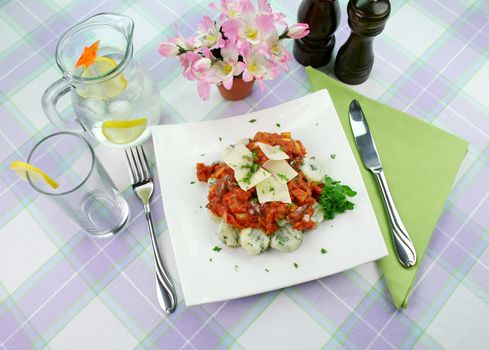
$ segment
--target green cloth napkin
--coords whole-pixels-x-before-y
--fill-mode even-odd
[[[414,117],[363,96],[323,73],[307,66],[306,70],[313,90],[327,89],[331,97],[358,164],[387,247],[389,252],[388,256],[377,261],[383,273],[394,303],[397,308],[406,308],[419,266],[453,184],[456,174],[468,148],[468,142]],[[397,260],[393,247],[388,219],[373,175],[365,169],[358,153],[350,127],[348,111],[350,102],[354,99],[359,100],[373,135],[397,209],[414,243],[418,256],[417,264],[409,269],[403,268]]]

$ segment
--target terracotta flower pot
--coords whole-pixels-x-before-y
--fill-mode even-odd
[[[241,100],[248,96],[251,93],[255,80],[248,82],[244,82],[241,76],[237,76],[239,77],[234,77],[233,81],[233,85],[231,89],[227,90],[222,84],[216,85],[219,91],[224,98],[228,100],[235,101]]]

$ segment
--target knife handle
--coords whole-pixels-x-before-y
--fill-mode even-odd
[[[414,266],[417,260],[414,245],[399,215],[388,187],[386,179],[382,170],[374,172],[375,177],[381,193],[390,223],[393,242],[397,257],[400,263],[407,268]]]

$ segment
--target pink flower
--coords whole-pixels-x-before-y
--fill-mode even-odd
[[[197,84],[197,90],[199,95],[202,99],[203,100],[207,100],[209,99],[210,91],[211,84],[206,82],[201,82],[200,80]]]
[[[202,56],[198,54],[191,51],[179,55],[179,59],[183,69],[183,73],[182,73],[185,78],[189,80],[194,80],[196,79],[192,71],[192,66],[195,61],[200,59]]]
[[[176,36],[176,37],[171,38],[166,42],[164,42],[160,45],[159,52],[162,56],[167,57],[174,57],[179,55],[187,51],[193,50],[194,48],[191,42],[180,37]]]
[[[224,45],[224,41],[220,32],[218,28],[216,28],[215,22],[208,16],[204,16],[201,22],[198,27],[198,33],[194,43],[199,47],[204,46],[213,49],[223,47]]]
[[[268,39],[266,44],[267,44],[268,53],[271,61],[272,61],[285,71],[287,72],[288,70],[287,62],[291,57],[290,53],[283,47],[280,39],[277,33],[275,31]]]
[[[309,34],[309,28],[308,24],[304,23],[298,23],[293,25],[288,29],[288,30],[286,34],[288,38],[295,39],[299,39]]]
[[[159,51],[160,55],[164,56],[165,57],[173,57],[177,56],[180,50],[179,49],[177,45],[168,41],[169,42],[164,42],[160,44]]]
[[[258,0],[258,8],[259,12],[272,13],[272,9],[271,6],[267,0]]]
[[[251,44],[256,45],[266,39],[269,34],[275,30],[274,22],[274,18],[273,14],[268,14],[264,13],[254,16],[250,13],[244,13],[239,25],[238,33],[239,39],[247,41]]]
[[[242,73],[243,67],[238,63],[239,56],[239,52],[235,46],[228,42],[226,47],[221,49],[221,54],[224,60],[215,62],[212,67],[212,73],[218,81],[222,82],[225,88],[229,90],[232,88],[234,76],[237,76]]]
[[[240,62],[239,64],[241,67],[244,81],[248,82],[254,79],[258,80],[261,85],[261,80],[269,80],[273,79],[279,75],[280,71],[278,67],[273,61],[267,60],[265,56],[251,49],[250,45],[249,47],[242,52],[244,62]]]
[[[236,19],[231,19],[224,21],[222,24],[222,29],[224,34],[229,41],[231,41],[235,42],[238,38],[239,34],[239,30],[241,26],[241,21],[240,21]]]
[[[203,81],[210,82],[209,72],[211,68],[212,63],[211,59],[204,57],[202,57],[192,62],[191,67],[191,72],[193,77],[198,80]]]
[[[220,21],[224,21],[226,18],[233,19],[239,18],[242,10],[242,1],[240,0],[221,0],[219,4],[215,4],[213,3],[209,4],[209,7],[217,10],[221,11]]]
[[[263,13],[272,14],[273,16],[274,22],[278,24],[286,25],[285,20],[284,22],[285,15],[281,13],[273,13],[271,6],[267,0],[258,0],[258,12]]]

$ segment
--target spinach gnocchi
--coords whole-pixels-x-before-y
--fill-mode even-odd
[[[249,253],[253,255],[257,255],[262,253],[268,249],[270,244],[270,238],[265,232],[260,229],[247,228],[242,230],[241,230],[240,234],[241,246]]]
[[[313,156],[306,156],[303,160],[303,162],[300,169],[303,173],[305,177],[308,181],[319,182],[323,182],[326,175],[326,167],[323,161]]]
[[[303,235],[304,235],[302,231],[296,230],[289,224],[287,224],[279,229],[276,233],[272,236],[270,246],[274,249],[284,252],[289,252],[293,251],[297,249],[301,246],[303,239]]]

